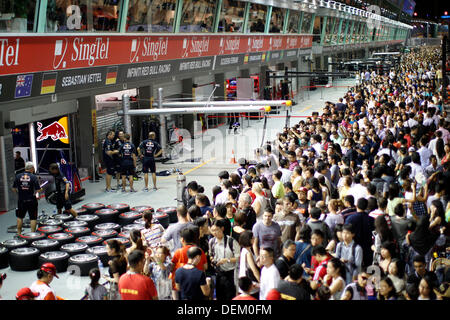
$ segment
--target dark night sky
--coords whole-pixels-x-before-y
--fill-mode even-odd
[[[435,20],[440,18],[446,10],[450,15],[450,9],[449,2],[444,0],[416,0],[416,7],[415,12],[417,12],[417,18],[422,18],[431,20]]]

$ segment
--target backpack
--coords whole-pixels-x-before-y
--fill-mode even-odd
[[[228,244],[228,246],[234,256],[233,241],[235,241],[233,238],[227,235],[224,235],[225,238],[224,243],[224,247],[225,249]],[[217,240],[218,239],[214,238],[212,240],[210,256],[213,257],[215,254],[215,245],[217,244]],[[229,240],[230,239],[232,240]]]
[[[354,240],[352,246],[351,251],[351,255],[353,259],[353,261],[351,263],[351,267],[354,269],[358,268],[357,267],[355,263],[355,258],[356,260],[355,253],[357,244]],[[345,263],[345,267],[347,271],[347,272],[351,272],[351,271],[348,265],[349,261],[348,263]],[[341,252],[336,252],[337,254],[337,256],[341,257]],[[339,246],[340,251],[342,250],[342,246]]]

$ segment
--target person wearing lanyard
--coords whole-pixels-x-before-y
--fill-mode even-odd
[[[42,189],[39,184],[38,179],[34,174],[34,166],[32,162],[27,162],[25,166],[25,172],[17,174],[13,185],[12,190],[18,194],[18,206],[16,211],[17,223],[17,235],[21,235],[22,231],[23,220],[27,212],[29,213],[31,231],[35,233],[37,225],[38,207],[38,202],[36,194],[42,191]]]
[[[211,232],[214,237],[209,242],[209,251],[211,256],[212,264],[216,270],[216,296],[218,300],[232,300],[236,295],[236,289],[234,281],[234,274],[240,254],[240,247],[236,240],[229,236],[224,234],[225,224],[224,220],[216,220],[211,227]]]
[[[152,175],[153,185],[153,190],[157,190],[156,183],[156,173],[155,158],[162,154],[162,149],[158,142],[155,141],[156,136],[155,132],[149,132],[148,139],[141,142],[137,150],[139,156],[142,160],[142,171],[144,174],[144,179],[145,187],[143,191],[148,191],[148,173],[150,169]]]

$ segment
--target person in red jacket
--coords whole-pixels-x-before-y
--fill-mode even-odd
[[[142,274],[145,262],[145,255],[143,251],[139,250],[133,250],[128,257],[128,263],[131,269],[121,276],[119,280],[119,290],[122,300],[158,300],[157,291],[152,279]]]

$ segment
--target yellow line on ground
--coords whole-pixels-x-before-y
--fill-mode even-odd
[[[192,168],[185,172],[182,173],[185,175],[186,175],[190,173],[195,170],[196,170],[210,162],[216,159],[215,157],[212,158],[200,164],[193,168]],[[165,177],[159,178],[159,180],[163,180],[175,177],[178,175],[176,174]]]

